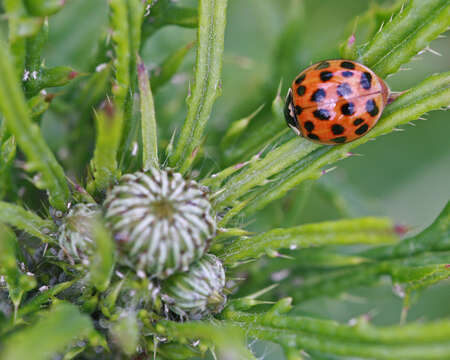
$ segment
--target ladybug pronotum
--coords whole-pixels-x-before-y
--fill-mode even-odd
[[[364,135],[374,127],[380,117],[383,110],[388,101],[389,89],[382,79],[377,76],[374,72],[365,66],[354,61],[341,59],[339,60],[328,60],[317,63],[307,68],[296,77],[288,92],[284,112],[288,126],[292,128],[295,133],[315,142],[323,144],[338,144],[350,142]]]

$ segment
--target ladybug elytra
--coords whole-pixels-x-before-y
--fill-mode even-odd
[[[341,59],[339,60],[328,60],[317,63],[307,68],[296,77],[288,92],[284,111],[287,123],[297,135],[301,135],[311,141],[323,144],[338,144],[350,142],[364,135],[374,127],[380,117],[383,110],[388,101],[389,89],[382,79],[377,76],[374,72],[365,66],[354,61]]]

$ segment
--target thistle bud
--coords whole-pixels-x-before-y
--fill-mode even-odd
[[[187,271],[190,264],[203,255],[215,233],[216,226],[211,205],[208,199],[206,190],[194,181],[184,179],[181,174],[163,170],[151,169],[149,173],[136,173],[124,175],[108,194],[104,204],[106,209],[106,219],[112,230],[119,249],[123,256],[119,258],[126,264],[138,271],[145,271],[148,276],[163,279],[178,271]]]
[[[211,314],[219,313],[223,308],[226,301],[226,295],[224,294],[225,280],[225,274],[223,266],[219,259],[215,256],[211,254],[205,254],[200,260],[193,264],[187,273],[177,274],[166,280],[162,285],[162,294],[161,298],[171,311],[180,316],[196,320],[200,319]]]
[[[92,218],[100,215],[100,208],[95,204],[88,204],[80,203],[73,206],[65,216],[61,219],[61,223],[58,229],[58,242],[63,251],[74,260],[78,260],[85,261],[92,254],[95,244],[93,239]]]

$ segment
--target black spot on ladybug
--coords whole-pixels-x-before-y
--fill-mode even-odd
[[[311,101],[318,102],[319,102],[325,99],[326,95],[326,91],[320,88],[314,92],[311,97]]]
[[[331,141],[335,142],[336,143],[345,143],[347,139],[347,137],[343,136],[341,137],[339,137],[331,139]]]
[[[313,122],[311,121],[306,121],[304,124],[304,128],[309,132],[313,131],[315,127]]]
[[[333,76],[333,73],[329,71],[322,71],[320,74],[320,79],[325,82],[330,80]]]
[[[360,118],[356,118],[358,119],[354,120],[353,125],[357,126],[364,122],[364,119]]]
[[[347,115],[353,115],[355,111],[354,107],[354,103],[350,102],[343,104],[341,107],[342,114]]]
[[[295,81],[295,84],[299,85],[305,78],[306,76],[306,74],[304,74],[300,75]]]
[[[347,77],[345,78],[351,77],[355,74],[351,71],[343,71],[342,74],[342,76]]]
[[[372,99],[371,99],[367,101],[365,105],[366,110],[371,116],[375,116],[379,113],[379,109],[374,100]]]
[[[299,86],[297,89],[297,94],[300,96],[304,95],[305,91],[306,91],[306,87],[304,86]]]
[[[301,106],[297,105],[295,105],[295,112],[298,116],[299,115],[302,113],[303,109]]]
[[[350,85],[347,83],[343,83],[339,85],[338,84],[337,90],[337,94],[342,97],[346,97],[351,94],[352,94],[352,90]]]
[[[329,120],[330,118],[330,114],[328,110],[324,109],[318,109],[313,112],[314,116],[320,120]]]
[[[332,130],[333,134],[338,135],[342,134],[345,130],[345,128],[341,125],[337,124],[333,124],[331,128],[331,132]]]
[[[368,125],[366,124],[364,124],[359,127],[359,128],[355,130],[355,134],[360,135],[364,134],[368,129]]]
[[[366,72],[365,72],[361,74],[360,84],[363,89],[368,90],[371,88],[372,75],[370,73]]]
[[[310,139],[317,140],[321,139],[316,135],[317,134],[310,133],[307,135]]]
[[[350,69],[355,69],[355,64],[351,62],[347,61],[342,61],[344,62],[341,62],[340,66],[343,68]]]
[[[328,68],[330,65],[330,63],[326,61],[324,61],[320,63],[314,68],[318,70]]]

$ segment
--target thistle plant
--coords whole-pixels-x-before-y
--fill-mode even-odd
[[[448,280],[450,257],[450,207],[448,203],[428,228],[414,234],[385,216],[346,216],[307,223],[295,221],[316,185],[329,195],[331,205],[345,214],[349,201],[343,188],[334,189],[322,181],[338,161],[352,157],[355,148],[435,110],[447,109],[450,104],[450,72],[436,73],[403,90],[387,107],[373,130],[349,144],[323,146],[295,136],[286,128],[283,112],[286,87],[279,77],[299,71],[293,42],[306,19],[303,0],[282,1],[289,15],[277,40],[274,71],[256,96],[259,102],[272,102],[221,128],[215,128],[213,106],[228,84],[222,75],[227,17],[227,0],[199,0],[196,4],[166,0],[108,0],[108,23],[96,34],[96,52],[80,54],[85,62],[84,69],[45,61],[59,15],[71,19],[70,2],[50,0],[4,0],[1,4],[0,79],[0,359],[35,359],[179,359],[200,358],[243,359],[270,358],[257,347],[273,345],[287,359],[450,359],[450,320],[444,307],[448,296],[440,296],[439,317],[419,322],[407,318],[425,289]],[[358,61],[385,79],[429,47],[450,26],[450,4],[448,0],[400,0],[388,7],[374,5],[349,26],[350,32],[338,47],[342,58]],[[355,298],[350,292],[364,287],[358,298],[367,299],[372,288],[388,283],[402,300],[400,324],[371,322],[373,314],[362,311],[354,317],[321,316],[300,306],[328,297]],[[169,26],[176,33],[197,29],[188,43],[163,56],[159,65],[149,67],[158,57],[145,51],[147,46],[164,43],[157,38]],[[187,93],[187,112],[183,122],[175,91],[163,94],[170,81],[175,82],[190,58],[191,49],[196,49],[192,81],[177,86]],[[241,90],[242,109],[253,105]],[[273,207],[284,216],[281,224],[273,219]],[[230,59],[245,67],[244,57]]]

